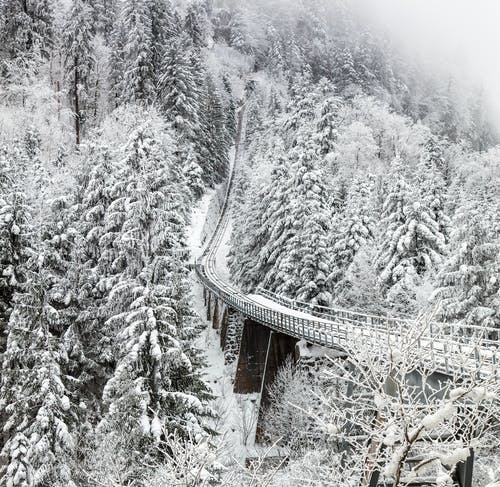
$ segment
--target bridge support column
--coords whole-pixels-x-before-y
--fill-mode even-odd
[[[212,295],[210,291],[206,291],[205,298],[206,313],[206,317],[207,321],[210,321],[211,319],[211,307]]]
[[[262,325],[249,319],[246,319],[243,326],[239,355],[234,386],[234,393],[245,394],[256,393],[261,392],[262,385],[265,369],[271,331],[268,327]]]
[[[212,316],[212,327],[215,329],[219,329],[219,298],[215,296],[214,300],[214,304]]]
[[[220,330],[220,341],[221,347],[224,353],[225,364],[230,364],[238,360],[244,325],[244,318],[236,311],[230,308],[226,308],[224,312]]]

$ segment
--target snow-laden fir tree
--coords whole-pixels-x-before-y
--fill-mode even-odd
[[[432,302],[437,306],[440,317],[448,321],[458,321],[464,325],[482,325],[494,328],[500,327],[500,266],[500,232],[498,217],[500,210],[497,199],[497,193],[493,187],[481,193],[469,202],[465,202],[457,211],[454,219],[450,254],[438,276],[438,285],[431,298]]]
[[[329,275],[329,280],[336,289],[334,295],[341,291],[346,283],[343,282],[344,274],[352,263],[359,249],[369,243],[373,243],[374,239],[374,230],[375,226],[372,214],[373,211],[371,202],[372,186],[371,182],[369,178],[362,179],[356,178],[352,184],[347,197],[346,208],[343,214],[336,219],[340,228],[335,229],[336,236],[333,238],[334,242],[333,249],[333,272]]]
[[[189,391],[192,384],[193,365],[182,347],[182,327],[186,312],[181,305],[178,287],[185,268],[186,251],[184,241],[184,228],[186,220],[186,188],[172,176],[172,157],[166,154],[147,126],[141,126],[131,134],[118,183],[121,203],[118,207],[123,213],[120,232],[116,236],[114,244],[118,251],[114,269],[117,273],[117,278],[108,296],[109,319],[106,324],[110,334],[118,338],[115,372],[104,388],[104,400],[109,406],[106,423],[121,431],[129,431],[139,442],[141,438],[159,441],[165,429],[178,429],[186,434],[201,432],[198,416],[205,414],[207,410],[194,391]],[[174,377],[185,377],[181,382],[173,381]],[[182,388],[174,387],[181,384]]]
[[[127,41],[125,28],[122,16],[119,16],[114,23],[112,32],[111,33],[110,41],[109,80],[110,87],[108,97],[108,101],[111,108],[116,108],[119,106],[124,88],[123,83],[123,74],[126,66],[125,47]]]
[[[339,118],[340,98],[333,96],[329,96],[324,99],[320,107],[319,119],[317,123],[317,132],[315,136],[317,142],[320,146],[321,154],[328,157],[328,161],[333,165],[333,161],[332,152],[334,152],[336,141],[338,137],[338,132]],[[332,166],[332,172],[336,173],[336,168]]]
[[[189,36],[194,47],[198,49],[206,46],[206,30],[207,18],[205,7],[202,1],[198,0],[194,0],[189,3],[184,20],[184,30]]]
[[[306,70],[293,86],[293,97],[289,104],[289,113],[285,122],[283,130],[284,138],[286,146],[292,147],[301,141],[303,141],[311,135],[314,131],[314,122],[316,114],[316,109],[317,93],[312,89],[311,76],[310,72]]]
[[[276,259],[275,281],[271,287],[281,294],[313,304],[328,305],[331,298],[326,280],[330,272],[331,256],[328,240],[329,225],[331,220],[331,210],[328,205],[328,188],[322,171],[318,169],[319,161],[317,144],[309,140],[295,147],[291,154],[290,177],[287,190],[289,203],[284,209],[289,227],[280,237],[283,243]]]
[[[203,145],[202,153],[207,158],[206,167],[204,167],[204,176],[210,185],[220,182],[222,178],[226,175],[229,164],[229,149],[233,142],[228,135],[226,124],[226,114],[222,102],[220,94],[215,85],[212,79],[208,76],[205,81],[202,99],[201,114]]]
[[[33,251],[31,247],[33,235],[29,205],[25,194],[22,190],[23,180],[15,181],[14,174],[9,166],[4,154],[0,154],[0,170],[2,177],[0,184],[0,358],[6,348],[8,324],[14,304],[14,299],[16,292],[20,291],[26,279],[27,263]],[[0,411],[0,425],[4,424],[4,414]],[[0,370],[0,381],[3,375]],[[0,448],[3,443],[0,438]]]
[[[247,194],[240,202],[234,214],[235,223],[233,227],[232,240],[232,248],[229,258],[229,266],[234,280],[240,283],[247,292],[253,290],[260,284],[270,289],[275,289],[275,281],[277,272],[276,261],[289,234],[292,223],[288,217],[289,197],[287,186],[289,179],[289,164],[283,153],[283,148],[278,147],[273,153],[269,154],[273,159],[273,165],[268,183],[247,190]]]
[[[6,440],[1,452],[2,464],[0,475],[2,485],[15,487],[74,486],[69,460],[74,448],[74,440],[71,430],[75,420],[75,411],[65,384],[66,379],[60,367],[66,359],[65,354],[55,333],[60,326],[60,315],[47,294],[51,287],[51,278],[44,268],[46,254],[42,251],[39,257],[35,256],[30,260],[26,281],[21,292],[16,295],[14,307],[8,326],[7,348],[3,358],[0,398],[1,409],[6,417],[3,429]]]
[[[180,137],[187,142],[195,143],[195,138],[200,129],[200,96],[193,66],[191,62],[191,54],[186,44],[186,40],[181,38],[174,41],[165,55],[158,86],[161,108],[167,119],[179,133]]]
[[[40,53],[44,58],[48,58],[53,44],[54,28],[54,15],[53,2],[46,0],[20,2],[16,0],[5,0],[0,3],[0,51],[6,52],[10,58],[25,58]]]
[[[379,283],[390,304],[408,309],[414,299],[416,287],[420,285],[422,276],[430,271],[434,271],[442,261],[445,253],[445,239],[431,211],[425,204],[418,200],[418,192],[413,190],[406,181],[402,173],[401,161],[396,159],[393,164],[393,173],[394,181],[384,203],[382,219],[381,239],[376,264],[379,274]]]
[[[183,168],[183,172],[187,185],[196,200],[203,195],[205,189],[203,169],[200,166],[197,161],[198,158],[193,144],[182,144],[181,142],[178,157],[179,161],[183,161],[184,166]]]
[[[231,142],[233,141],[236,135],[236,129],[237,125],[236,116],[236,107],[232,89],[231,84],[229,78],[223,74],[222,81],[226,98],[226,129],[228,137]]]
[[[152,42],[152,21],[148,4],[148,0],[126,0],[123,4],[122,9],[123,27],[125,35],[125,42],[123,48],[123,72],[122,101],[149,104],[155,100],[155,87],[154,56]]]
[[[112,37],[113,28],[115,20],[118,15],[118,0],[90,0],[93,8],[93,18],[95,31],[103,36],[106,45],[110,45]]]
[[[353,58],[353,54],[349,48],[347,47],[338,46],[335,50],[334,54],[333,79],[333,83],[338,89],[339,93],[344,93],[348,94],[349,90],[358,85],[360,81],[358,72],[356,70],[355,61]]]
[[[448,178],[448,164],[444,156],[442,148],[434,137],[430,137],[429,141],[427,142],[415,172],[415,178],[418,185],[423,203],[427,206],[433,218],[438,224],[440,233],[444,236],[446,244],[448,243],[450,231],[451,221],[447,213],[448,188],[446,182]]]
[[[66,80],[67,88],[74,116],[75,137],[76,145],[80,144],[83,128],[88,118],[88,99],[90,95],[94,64],[93,45],[94,29],[91,4],[85,0],[73,0],[69,16],[64,27],[64,40]]]
[[[170,0],[149,0],[149,9],[151,20],[151,37],[153,60],[153,71],[155,74],[155,85],[158,81],[158,78],[162,71],[163,60],[168,46],[172,39],[179,34],[178,30],[179,26],[175,23],[174,10]]]

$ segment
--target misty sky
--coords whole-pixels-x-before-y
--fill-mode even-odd
[[[482,85],[491,99],[497,119],[500,126],[500,0],[352,0],[357,6],[360,13],[387,33],[410,53],[433,64],[436,69],[454,70],[453,74],[467,76]]]

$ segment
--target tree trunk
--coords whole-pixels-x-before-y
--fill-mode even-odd
[[[80,109],[79,102],[78,83],[79,79],[78,72],[78,59],[79,58],[75,57],[74,62],[74,87],[73,85],[74,93],[74,98],[75,120],[75,127],[76,145],[79,146],[80,142],[80,129],[81,131],[80,122]]]

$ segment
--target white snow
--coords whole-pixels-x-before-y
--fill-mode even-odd
[[[191,257],[195,259],[201,256],[203,248],[203,244],[202,244],[204,236],[202,234],[207,215],[207,212],[211,201],[215,193],[215,189],[213,189],[206,192],[204,196],[200,200],[194,209],[191,215],[191,222],[187,234],[187,245],[191,253]]]
[[[469,457],[470,453],[470,448],[459,448],[455,450],[446,454],[441,455],[440,458],[441,463],[446,466],[452,467],[461,462],[465,461]]]
[[[226,282],[230,282],[230,274],[229,269],[227,263],[227,257],[229,253],[230,249],[230,240],[232,228],[231,222],[229,222],[226,228],[217,252],[216,257],[216,269],[218,276]]]
[[[457,408],[451,402],[447,402],[439,409],[435,413],[425,416],[422,421],[422,426],[427,429],[432,429],[438,427],[442,423],[447,420],[451,419],[457,412]]]
[[[318,322],[323,323],[332,323],[331,321],[321,318],[312,315],[299,310],[294,310],[275,302],[270,299],[265,297],[258,294],[252,294],[247,296],[251,300],[268,308],[273,310],[278,311],[284,314],[295,317]]]

